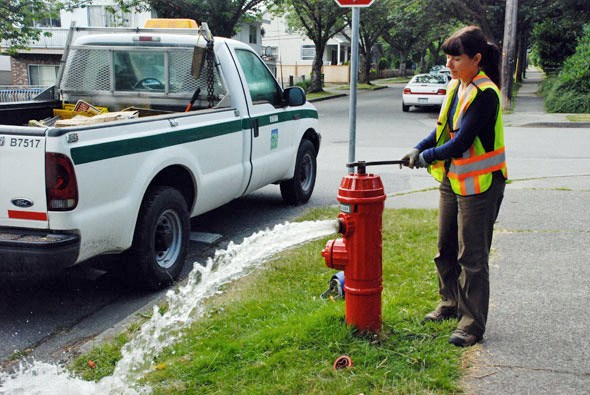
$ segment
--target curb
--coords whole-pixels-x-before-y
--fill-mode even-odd
[[[335,94],[327,96],[317,98],[313,99],[308,99],[309,102],[316,102],[323,101],[336,98],[344,97],[350,95],[347,93],[335,93]],[[362,89],[359,91],[368,91],[368,92],[385,89],[389,87],[385,85],[381,85],[383,86],[378,86],[373,89],[370,90],[366,89]],[[330,91],[325,90],[329,93]]]
[[[531,123],[528,123],[520,125],[513,125],[511,126],[528,127],[545,127],[550,128],[548,127],[559,128],[590,128],[590,122],[535,122]]]
[[[347,94],[343,93],[339,94],[337,94],[321,97],[313,99],[308,99],[309,102],[316,102],[323,101],[336,98],[343,97],[347,96]]]

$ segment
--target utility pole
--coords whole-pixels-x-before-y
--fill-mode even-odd
[[[505,18],[504,33],[502,51],[501,83],[502,103],[502,109],[506,110],[511,108],[511,104],[513,83],[513,75],[515,70],[516,58],[516,36],[517,26],[518,0],[506,0]]]

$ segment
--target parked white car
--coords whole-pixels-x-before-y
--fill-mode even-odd
[[[451,74],[451,72],[449,68],[445,67],[441,68],[434,74],[442,74],[446,76],[448,81],[449,81],[452,79]]]
[[[448,81],[447,77],[442,74],[418,74],[413,77],[405,87],[403,91],[402,102],[402,109],[405,113],[409,111],[410,106],[424,107],[433,106],[441,106],[446,92],[446,88]]]

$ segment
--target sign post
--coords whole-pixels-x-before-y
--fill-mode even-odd
[[[358,68],[359,49],[358,51],[360,16],[360,7],[369,7],[375,0],[334,0],[342,7],[347,7],[352,8],[352,38],[351,65],[349,114],[349,142],[348,163],[355,163],[356,139],[356,118],[357,96]],[[347,172],[354,173],[354,167],[349,167]]]

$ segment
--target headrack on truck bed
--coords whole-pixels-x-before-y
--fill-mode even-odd
[[[182,111],[196,91],[200,91],[196,98],[195,109],[211,107],[211,103],[218,107],[224,106],[227,93],[226,85],[216,67],[212,67],[213,79],[208,84],[208,72],[200,73],[195,68],[203,65],[194,65],[195,49],[205,50],[207,42],[204,37],[202,28],[187,28],[183,29],[167,28],[103,28],[71,27],[64,53],[63,64],[58,76],[56,93],[61,100],[72,103],[82,100],[98,106],[108,107],[109,111],[120,111],[128,107],[149,108],[165,111]]]

